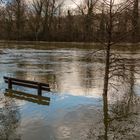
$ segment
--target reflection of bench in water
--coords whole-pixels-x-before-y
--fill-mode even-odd
[[[24,80],[16,79],[17,78],[4,77],[5,82],[8,83],[8,89],[6,91],[5,95],[21,99],[28,100],[30,101],[39,103],[40,102],[46,100],[47,102],[51,100],[50,99],[49,97],[40,96],[42,95],[42,90],[46,91],[50,91],[50,89],[49,84],[42,83],[33,81]],[[34,95],[27,93],[22,92],[13,90],[12,87],[12,85],[16,85],[25,87],[37,89],[38,91],[38,95]]]
[[[5,95],[11,97],[22,100],[24,100],[32,102],[39,104],[45,105],[49,105],[50,99],[49,97],[40,96],[34,95],[31,94],[18,91],[10,90],[6,90],[6,91]]]

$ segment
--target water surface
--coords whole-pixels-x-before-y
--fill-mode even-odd
[[[126,51],[117,49],[113,50],[113,54],[119,54],[124,63],[127,63],[129,71],[127,71],[128,79],[121,86],[117,87],[117,91],[113,88],[109,91],[108,100],[108,110],[103,110],[104,102],[102,95],[104,68],[104,56],[102,51],[97,56],[91,55],[91,52],[97,51],[97,48],[91,49],[93,48],[74,47],[70,48],[66,46],[61,48],[60,46],[37,47],[33,45],[23,45],[3,46],[1,55],[0,56],[0,120],[0,135],[1,139],[16,140],[14,139],[23,140],[82,140],[97,139],[101,140],[102,139],[117,140],[122,139],[126,140],[130,139],[132,140],[140,138],[140,104],[139,100],[140,90],[139,62],[140,56],[140,51],[131,49]],[[47,83],[49,83],[51,88],[51,92],[44,92],[43,95],[51,98],[50,104],[49,106],[41,105],[23,100],[20,100],[7,97],[3,94],[7,86],[3,80],[3,76],[8,76]],[[36,90],[14,86],[15,89],[20,90],[34,94],[37,94]],[[111,83],[115,84],[119,82],[115,78],[116,82],[112,79]],[[105,116],[105,111],[108,111],[109,116]],[[106,139],[106,132],[108,136]]]

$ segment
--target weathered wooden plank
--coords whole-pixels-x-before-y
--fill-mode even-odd
[[[37,85],[40,84],[43,86],[49,87],[49,84],[38,82],[26,80],[16,79],[17,78],[5,77],[6,76],[2,77],[5,79],[6,82],[9,78],[13,81],[26,83],[33,84]]]
[[[26,87],[31,88],[38,89],[38,84],[40,84],[39,82],[37,85],[25,83],[20,82],[16,81],[12,81],[11,79],[11,82],[12,84]],[[50,89],[51,88],[47,87],[41,85],[41,90],[48,91],[50,91]],[[6,83],[8,83],[8,80],[5,80]],[[10,87],[10,89],[11,89],[11,88]]]
[[[42,95],[42,91],[41,88],[42,90],[41,84],[38,84],[38,95],[42,96],[40,95]]]
[[[8,82],[8,89],[12,89],[12,81],[9,77]]]

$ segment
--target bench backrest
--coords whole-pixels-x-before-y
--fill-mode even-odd
[[[18,79],[9,77],[4,77],[4,79],[5,83],[9,83],[9,79],[11,83],[11,85],[17,85],[26,87],[38,89],[40,86],[41,90],[50,91],[50,89],[49,84],[42,83],[33,81],[23,80]]]

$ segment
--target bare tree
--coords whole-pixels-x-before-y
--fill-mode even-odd
[[[84,38],[83,37],[84,41],[89,41],[93,40],[93,36],[94,24],[94,12],[96,9],[95,7],[98,1],[99,0],[85,0],[80,4],[82,5],[78,5],[74,0],[72,0],[75,5],[76,3],[77,7],[83,16],[83,22]]]
[[[44,0],[33,0],[32,7],[34,8],[30,10],[30,16],[29,14],[30,18],[31,22],[30,20],[29,25],[32,31],[34,32],[35,36],[35,40],[38,41],[39,33],[41,32],[42,20],[42,14],[43,8]]]
[[[64,0],[34,0],[29,3],[25,2],[25,0],[2,0],[6,2],[1,4],[1,16],[0,18],[2,27],[1,30],[3,33],[0,38],[11,39],[18,39],[16,40],[23,39],[33,40],[60,41],[84,41],[101,42],[106,46],[109,39],[109,30],[110,26],[109,17],[110,13],[109,7],[111,7],[111,11],[112,25],[111,30],[112,33],[111,38],[111,42],[115,43],[121,41],[129,41],[132,36],[134,42],[139,42],[139,13],[138,0],[124,0],[119,3],[115,3],[116,0],[112,1],[113,5],[110,6],[110,1],[106,0],[81,0],[80,5],[76,0],[72,0],[77,7],[76,9],[67,9],[64,5]],[[72,19],[71,27],[67,27],[70,25],[69,19]],[[66,12],[67,14],[63,11],[69,11],[71,12]],[[2,11],[5,11],[4,14],[2,14]],[[2,15],[6,15],[3,18]]]
[[[11,15],[12,13],[12,17],[8,17],[12,19],[10,20],[11,22],[13,17],[13,23],[15,24],[15,28],[16,32],[15,31],[16,35],[16,39],[19,40],[21,39],[21,35],[23,32],[25,24],[25,13],[26,9],[25,2],[24,0],[20,1],[22,0],[10,0],[12,1],[8,1],[6,8],[7,8],[7,15],[8,13],[7,17]]]
[[[105,127],[104,135],[104,139],[107,140],[108,138],[108,133],[107,135],[108,129],[108,125],[109,125],[107,120],[108,116],[108,96],[109,88],[110,86],[116,89],[117,89],[117,85],[115,85],[114,80],[112,83],[112,78],[113,78],[120,80],[121,78],[125,78],[123,80],[128,78],[127,74],[125,74],[124,70],[128,70],[125,65],[123,61],[120,59],[120,55],[113,54],[112,51],[113,46],[121,41],[129,35],[134,29],[130,27],[128,27],[127,32],[120,34],[119,33],[116,37],[116,32],[118,28],[118,17],[126,12],[127,10],[132,8],[131,5],[133,5],[133,1],[129,0],[124,1],[120,3],[116,3],[116,1],[114,0],[109,0],[111,1],[105,0],[100,4],[103,4],[104,2],[104,13],[103,11],[101,12],[105,14],[106,34],[105,40],[103,40],[100,38],[98,39],[101,44],[102,44],[104,48],[105,58],[104,80],[103,91],[103,103],[104,121],[104,129]],[[100,30],[103,25],[100,24]],[[93,52],[93,54],[94,56],[96,52]],[[117,38],[116,40],[114,37],[114,36]]]
[[[138,0],[132,0],[134,1],[133,6],[133,10],[132,21],[132,25],[133,31],[132,38],[134,43],[138,42],[139,36],[139,32],[140,34],[139,29],[140,31],[139,27],[140,29],[139,24],[139,4]]]
[[[50,32],[52,24],[54,13],[55,15],[55,8],[56,0],[45,0],[44,2],[43,11],[44,17],[43,24],[42,35],[44,39],[49,38],[51,34]]]

